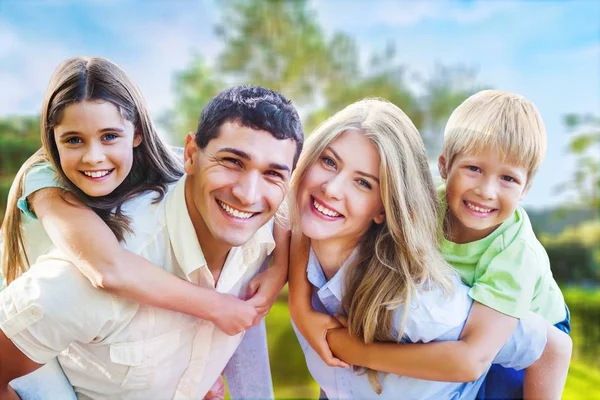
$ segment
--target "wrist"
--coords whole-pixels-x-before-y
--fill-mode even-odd
[[[219,316],[222,315],[224,295],[218,291],[204,288],[198,288],[204,291],[203,297],[204,301],[197,303],[200,304],[199,312],[195,315],[199,318],[215,323]]]

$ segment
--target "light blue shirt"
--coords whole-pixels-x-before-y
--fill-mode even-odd
[[[306,359],[308,369],[329,399],[422,399],[474,399],[485,377],[485,374],[475,381],[466,383],[429,381],[390,374],[380,374],[383,391],[379,396],[373,391],[366,374],[360,375],[352,370],[327,366],[294,326],[294,328]],[[406,327],[401,342],[409,343],[458,340],[468,316],[472,303],[468,295],[469,288],[461,283],[457,277],[455,290],[449,296],[436,289],[421,292],[419,298],[411,302]],[[547,323],[540,317],[532,313],[527,318],[520,321],[516,330],[493,361],[506,367],[521,369],[528,367],[540,357],[546,344]],[[331,280],[327,281],[315,254],[311,249],[307,270],[308,279],[314,287],[312,301],[313,307],[318,311],[331,315],[342,312],[342,303],[344,275],[354,256],[349,258]],[[399,307],[394,314],[394,327],[398,326],[404,312],[404,307]],[[394,335],[399,336],[396,329]]]

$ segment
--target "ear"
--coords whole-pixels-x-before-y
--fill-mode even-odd
[[[193,175],[194,168],[196,161],[195,157],[196,153],[199,149],[195,141],[195,133],[189,133],[186,138],[186,141],[184,149],[184,167],[185,173],[189,175]]]
[[[438,168],[441,178],[445,180],[446,178],[447,180],[447,166],[445,157],[441,154],[440,155],[438,159]]]
[[[133,144],[133,148],[135,148],[139,146],[142,142],[143,141],[143,137],[140,133],[136,132],[134,134]]]
[[[383,224],[381,223],[385,222],[385,212],[383,208],[380,213],[375,217],[374,217],[373,221],[377,224]]]

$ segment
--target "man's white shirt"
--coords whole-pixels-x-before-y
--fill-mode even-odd
[[[220,375],[239,344],[243,335],[228,336],[209,322],[178,313],[131,302],[94,288],[82,274],[56,250],[39,259],[29,271],[0,293],[0,327],[19,349],[35,362],[44,363],[57,356],[79,398],[108,399],[177,399],[202,398]],[[132,219],[131,227],[135,235],[127,235],[125,247],[179,277],[205,287],[214,287],[214,280],[208,268],[185,204],[185,177],[170,189],[164,200],[152,205],[156,192],[148,192],[127,203],[122,210]],[[247,285],[274,248],[271,223],[259,229],[247,244],[230,250],[215,290],[240,297],[246,293]]]

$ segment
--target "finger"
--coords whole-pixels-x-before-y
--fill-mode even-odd
[[[319,355],[328,366],[344,368],[349,368],[348,364],[333,356],[333,355],[327,343],[324,344],[326,345],[320,346],[320,351],[316,351]]]
[[[249,304],[255,307],[257,310],[265,308],[267,303],[266,298],[262,295],[258,294],[254,294],[251,298],[245,301]]]

